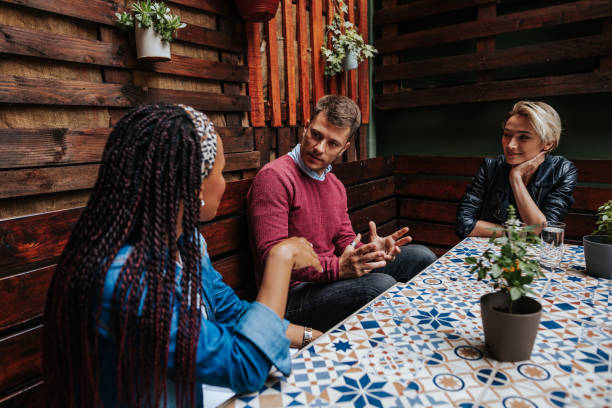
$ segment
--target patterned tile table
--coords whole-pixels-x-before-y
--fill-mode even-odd
[[[493,407],[516,408],[547,407],[612,407],[612,281],[586,276],[582,246],[567,246],[561,268],[532,284],[544,309],[537,339],[530,360],[517,363],[501,363],[488,357],[485,349],[479,304],[480,296],[491,291],[488,282],[478,282],[463,259],[468,256],[481,254],[490,245],[486,239],[467,238],[408,283],[396,285],[295,356],[291,375],[286,378],[274,371],[259,393],[237,396],[225,404],[231,407],[365,407]]]

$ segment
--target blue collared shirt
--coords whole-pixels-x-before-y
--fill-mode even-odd
[[[287,320],[281,320],[269,307],[257,302],[250,303],[239,299],[231,288],[224,283],[220,274],[214,270],[206,250],[206,244],[203,237],[198,233],[202,250],[202,316],[196,358],[196,387],[195,394],[197,407],[203,407],[202,390],[201,384],[206,384],[227,387],[239,393],[258,390],[263,385],[272,363],[285,375],[289,375],[291,368],[289,347],[290,342],[285,333],[289,324]],[[111,302],[115,285],[122,267],[132,250],[132,246],[126,245],[119,251],[107,273],[102,300],[102,312],[98,331],[100,335],[100,349],[99,353],[101,368],[100,393],[104,406],[118,406],[116,399],[116,362],[117,346],[111,323]],[[176,285],[170,331],[170,338],[168,364],[168,372],[173,374],[180,303],[180,279],[182,268],[176,265]],[[169,377],[167,388],[168,407],[175,406],[175,385]]]
[[[330,172],[332,168],[331,164],[320,174],[311,169],[306,166],[302,160],[300,152],[301,144],[298,143],[291,152],[288,153],[288,154],[305,174],[314,179],[320,181],[324,181],[326,174]]]

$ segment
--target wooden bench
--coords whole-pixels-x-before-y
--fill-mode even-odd
[[[42,405],[41,350],[42,316],[47,291],[57,259],[66,243],[73,226],[82,212],[82,207],[17,218],[0,220],[0,317],[0,408]],[[246,203],[245,199],[251,179],[229,182],[215,220],[201,225],[201,231],[207,239],[209,252],[214,266],[224,277],[225,282],[233,287],[241,298],[254,299],[255,288],[250,254],[245,212]],[[357,232],[367,232],[369,219],[374,220],[384,233],[390,233],[397,228],[397,204],[391,158],[377,158],[368,160],[336,165],[335,172],[347,186],[348,204],[352,222]]]
[[[394,156],[393,172],[395,177],[396,193],[398,200],[400,226],[409,225],[415,242],[427,245],[436,253],[440,255],[459,242],[454,229],[457,205],[463,196],[468,185],[482,163],[483,158],[478,158],[415,156]],[[612,199],[612,160],[572,160],[578,169],[578,185],[574,192],[575,203],[564,220],[566,224],[566,242],[582,245],[582,236],[590,234],[594,230],[596,218],[594,214],[597,208],[606,201]]]
[[[0,344],[0,408],[42,405],[41,350],[42,313],[47,290],[56,262],[82,209],[77,208],[0,221]],[[439,255],[459,241],[454,232],[455,209],[469,181],[480,165],[482,158],[454,158],[403,156],[386,157],[335,165],[334,172],[346,186],[350,217],[355,231],[367,233],[369,219],[377,223],[381,235],[391,233],[404,224],[409,226],[415,242],[427,245]],[[245,199],[251,180],[229,182],[216,219],[201,226],[202,233],[207,238],[214,267],[223,275],[226,283],[233,287],[241,298],[254,299],[255,291],[245,212]],[[612,196],[610,184],[579,185],[575,193],[576,203],[566,220],[568,241],[574,242],[594,228],[594,209]],[[611,183],[611,161],[578,161],[580,183]]]

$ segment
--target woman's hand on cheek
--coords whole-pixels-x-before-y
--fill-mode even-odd
[[[512,168],[510,173],[510,177],[520,178],[524,182],[526,186],[529,181],[538,168],[543,162],[545,159],[547,152],[548,151],[544,150],[539,153],[533,158],[522,163]]]

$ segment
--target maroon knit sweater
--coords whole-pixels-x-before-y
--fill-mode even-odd
[[[323,272],[319,273],[312,267],[292,271],[291,284],[293,286],[301,282],[331,282],[339,279],[338,258],[355,236],[347,211],[347,198],[344,186],[333,173],[328,173],[324,181],[314,180],[302,172],[290,156],[284,155],[266,165],[259,171],[252,184],[247,196],[251,246],[254,259],[256,283],[259,289],[267,256],[272,246],[287,237],[303,237],[312,243],[323,268]]]

